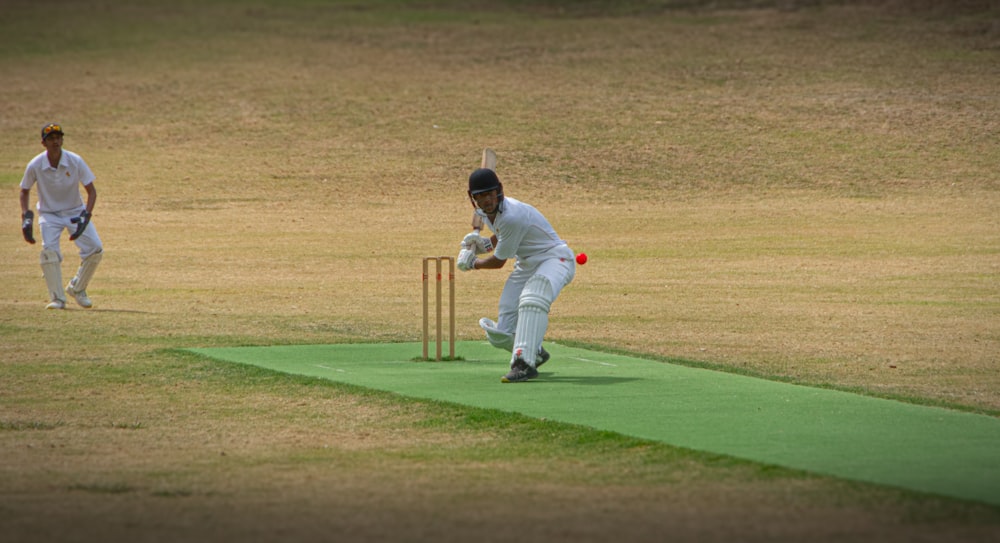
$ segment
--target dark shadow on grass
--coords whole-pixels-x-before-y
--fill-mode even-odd
[[[538,378],[531,382],[542,383],[571,384],[591,386],[604,385],[616,385],[643,380],[639,378],[629,377],[585,376],[569,376],[563,377],[554,372],[550,373],[544,373],[540,372]]]

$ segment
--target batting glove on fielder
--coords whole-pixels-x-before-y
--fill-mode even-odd
[[[463,247],[474,250],[476,255],[484,254],[493,250],[493,246],[490,238],[484,237],[474,232],[473,232],[466,235],[462,242]]]
[[[80,217],[75,217],[71,219],[71,223],[77,224],[76,230],[70,237],[70,241],[75,240],[83,234],[89,224],[92,214],[85,210],[81,212]]]
[[[36,242],[33,236],[33,223],[34,213],[28,209],[22,216],[22,233],[25,241],[31,244],[35,244]]]
[[[457,266],[460,271],[469,271],[474,269],[474,264],[476,260],[476,253],[472,250],[463,248],[459,253],[457,260]]]

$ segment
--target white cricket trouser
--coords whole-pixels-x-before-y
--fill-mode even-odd
[[[518,260],[513,271],[505,283],[498,305],[498,312],[497,329],[509,334],[513,335],[517,328],[519,300],[525,285],[529,278],[537,274],[543,275],[550,281],[552,288],[552,302],[556,299],[563,288],[571,282],[575,275],[575,263],[573,251],[565,244],[549,250],[545,255],[532,257],[532,265],[526,266],[522,261]]]
[[[54,213],[46,212],[39,212],[39,229],[42,237],[43,249],[53,250],[60,254],[60,240],[63,230],[68,230],[71,236],[76,230],[77,225],[71,222],[72,218],[78,217],[85,208],[80,208],[75,210]],[[80,237],[74,240],[80,252],[80,258],[84,259],[102,248],[102,244],[95,226],[92,222]]]

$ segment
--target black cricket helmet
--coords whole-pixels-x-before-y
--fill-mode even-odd
[[[502,201],[503,195],[502,185],[497,175],[493,170],[486,168],[479,168],[472,172],[468,181],[468,192],[470,199],[477,194],[493,190],[497,190],[498,201]]]
[[[470,201],[475,209],[479,209],[473,195],[493,190],[497,190],[497,201],[498,209],[503,200],[503,190],[502,185],[496,173],[492,170],[488,168],[479,168],[472,172],[469,178],[468,185],[469,186],[468,193]]]

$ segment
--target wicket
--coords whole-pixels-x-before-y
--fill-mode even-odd
[[[423,359],[429,359],[428,348],[429,344],[429,262],[434,260],[436,267],[436,360],[442,360],[442,313],[443,309],[442,298],[442,273],[443,261],[447,261],[449,265],[448,281],[449,285],[449,359],[455,359],[455,258],[448,256],[424,257],[423,262],[422,287],[423,291],[423,332],[422,336],[423,348]]]

